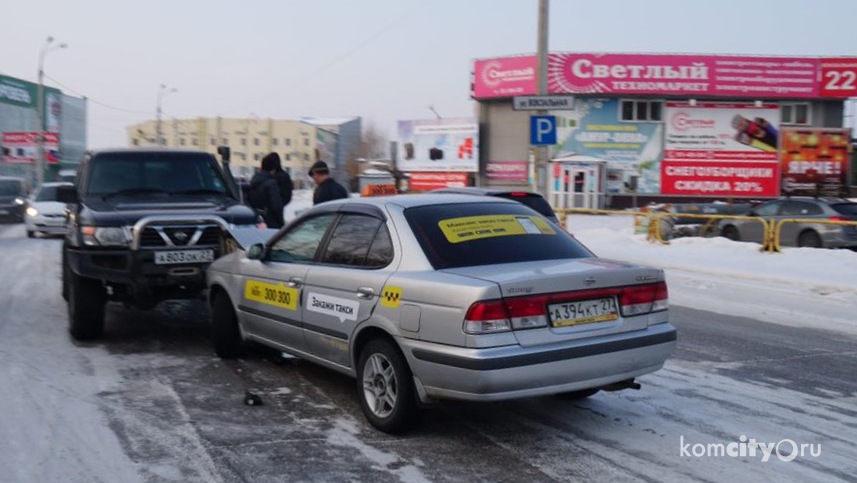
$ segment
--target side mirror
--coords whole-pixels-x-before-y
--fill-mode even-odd
[[[67,204],[71,204],[78,203],[79,199],[76,187],[72,185],[62,185],[57,187],[57,201]]]
[[[262,243],[258,243],[251,245],[247,251],[247,258],[253,260],[260,260],[263,258],[265,251],[265,245]]]

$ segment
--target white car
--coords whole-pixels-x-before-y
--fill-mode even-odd
[[[45,235],[65,235],[66,228],[65,204],[57,201],[57,186],[72,185],[66,182],[50,182],[44,184],[27,199],[24,220],[28,237],[33,238],[39,233]]]

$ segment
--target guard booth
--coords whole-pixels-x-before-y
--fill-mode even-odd
[[[549,201],[555,209],[577,208],[598,209],[603,209],[606,205],[607,166],[605,161],[594,157],[579,155],[572,155],[563,157],[552,159],[550,171],[552,175],[549,181]]]

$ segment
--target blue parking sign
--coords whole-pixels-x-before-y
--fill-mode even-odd
[[[530,123],[531,145],[554,145],[557,141],[556,116],[550,115],[533,115]]]

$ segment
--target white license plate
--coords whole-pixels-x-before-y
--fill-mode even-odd
[[[210,249],[204,250],[191,250],[163,251],[155,252],[155,264],[161,265],[166,264],[197,263],[212,262],[214,258],[214,252]]]
[[[615,297],[604,298],[573,301],[562,303],[552,304],[548,306],[551,323],[553,327],[561,327],[615,320],[619,318]]]

